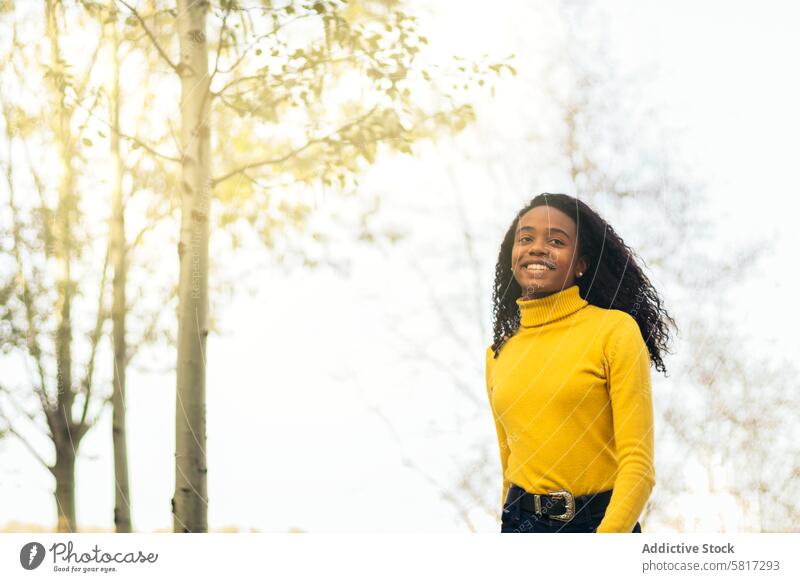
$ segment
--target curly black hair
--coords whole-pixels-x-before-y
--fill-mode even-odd
[[[589,303],[605,309],[624,310],[636,320],[649,351],[651,361],[657,370],[667,375],[661,353],[668,352],[668,322],[677,329],[675,322],[662,305],[662,300],[637,262],[635,253],[602,217],[582,201],[565,194],[544,193],[535,197],[518,212],[503,239],[496,263],[492,313],[493,319],[493,351],[496,359],[502,346],[520,327],[520,315],[516,299],[522,296],[522,291],[511,270],[512,253],[518,222],[525,213],[538,206],[547,205],[563,212],[572,218],[577,228],[578,256],[586,256],[589,266],[584,276],[576,280],[581,297]]]

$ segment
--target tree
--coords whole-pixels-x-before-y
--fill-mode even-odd
[[[119,39],[115,6],[112,0],[104,24],[110,52],[111,75],[109,80],[108,103],[110,126],[110,153],[113,168],[111,200],[112,208],[109,241],[109,253],[113,277],[112,306],[111,310],[113,353],[112,420],[112,438],[114,454],[114,472],[115,494],[114,522],[117,533],[128,533],[132,531],[130,487],[128,473],[126,415],[125,400],[127,360],[126,326],[127,308],[126,302],[127,260],[127,243],[125,233],[125,211],[123,199],[123,177],[124,167],[120,146],[120,113],[121,105],[120,84]]]
[[[143,29],[153,49],[180,80],[181,136],[179,158],[181,166],[181,217],[176,409],[176,484],[172,504],[175,532],[207,531],[205,388],[206,341],[209,331],[209,243],[212,199],[222,203],[221,223],[245,219],[269,247],[275,246],[281,228],[302,229],[310,208],[285,185],[321,184],[342,189],[357,183],[356,175],[367,164],[374,163],[380,145],[410,154],[413,141],[434,136],[441,129],[459,130],[474,118],[472,108],[446,92],[447,108],[428,110],[412,97],[412,87],[432,87],[430,72],[415,65],[415,56],[427,41],[417,30],[415,18],[399,10],[398,1],[307,1],[249,7],[232,0],[212,4],[206,1],[179,0],[175,10],[167,9],[178,45],[179,60],[170,57],[170,37],[159,30],[164,12],[153,7],[149,14],[141,13],[125,0],[117,1],[127,9],[133,22]],[[500,64],[485,65],[457,63],[457,89],[486,74],[501,71]],[[368,86],[357,92],[346,85],[354,79]],[[209,42],[208,14],[213,15],[213,41]],[[290,196],[274,195],[280,189]],[[214,149],[213,133],[219,136]]]
[[[205,390],[205,357],[208,328],[208,250],[210,199],[210,151],[208,50],[206,44],[206,4],[179,0],[177,6],[181,61],[176,69],[181,79],[181,138],[182,160],[181,205],[181,233],[178,253],[180,258],[177,375],[175,494],[173,500],[174,531],[189,532],[207,532],[207,520]]]
[[[124,206],[133,201],[137,190],[146,191],[174,182],[169,173],[152,163],[138,139],[119,130],[121,97],[114,91],[117,59],[109,58],[109,79],[102,79],[101,50],[106,42],[119,49],[107,8],[87,1],[81,10],[56,3],[48,7],[42,23],[26,20],[24,11],[8,12],[12,20],[1,25],[12,33],[3,78],[2,115],[6,148],[4,196],[0,246],[0,289],[4,292],[1,318],[8,324],[0,330],[0,342],[10,357],[18,355],[37,372],[28,390],[10,384],[10,378],[4,378],[0,408],[5,431],[20,438],[33,455],[53,474],[47,455],[38,453],[37,436],[25,428],[40,428],[40,434],[53,444],[58,459],[71,459],[73,469],[60,469],[69,463],[58,462],[56,506],[60,529],[75,532],[75,464],[83,437],[99,418],[106,403],[113,402],[112,437],[115,449],[115,522],[119,531],[130,530],[130,500],[125,449],[124,402],[125,369],[142,347],[164,333],[158,323],[172,295],[167,288],[155,309],[139,308],[141,289],[128,296],[131,252],[142,246],[150,232],[172,212],[169,199],[153,197],[144,214],[149,220],[127,242],[124,237]],[[56,251],[64,246],[56,218],[59,208],[69,208],[70,273],[77,272],[65,286],[54,275]],[[107,379],[104,369],[98,374],[107,310],[108,268],[113,268],[112,295],[113,346]],[[70,33],[99,39],[91,54],[61,50],[61,46],[71,46]],[[38,66],[43,68],[48,91],[29,95],[25,81]],[[59,47],[59,56],[40,64],[35,39],[39,29],[50,32],[42,38],[47,48]],[[67,353],[70,370],[86,370],[80,380],[63,380],[55,353]],[[54,306],[61,296],[69,299],[70,324]],[[110,192],[101,183],[105,176],[98,168],[113,167]],[[109,138],[108,165],[95,140]],[[134,282],[152,289],[154,277],[149,274]],[[137,94],[146,112],[149,92],[140,90]],[[74,338],[66,348],[50,348],[51,341],[65,346],[64,336]],[[58,379],[71,387],[71,397],[56,385]],[[132,117],[129,121],[138,128],[147,128],[147,123]],[[54,166],[66,171],[68,179],[59,181]],[[59,327],[73,330],[69,336],[54,333]],[[123,161],[122,146],[128,142],[127,165]],[[91,414],[81,422],[70,418],[77,414]],[[30,405],[31,396],[36,396],[39,412]],[[133,263],[137,271],[144,271],[141,259]],[[116,219],[106,223],[104,209]],[[122,180],[126,174],[129,186],[123,191]],[[107,384],[111,389],[108,394],[98,392]],[[108,105],[108,115],[102,114],[103,105]],[[86,216],[87,207],[95,216]],[[93,283],[98,285],[93,298]]]
[[[19,418],[24,415],[55,447],[55,464],[47,463],[7,413],[2,411],[7,431],[16,436],[56,479],[55,498],[58,516],[58,532],[75,531],[75,460],[83,438],[102,413],[105,403],[101,400],[99,408],[92,416],[89,411],[93,398],[95,358],[106,317],[103,303],[107,258],[100,272],[98,301],[93,324],[87,331],[88,350],[84,375],[77,381],[74,339],[76,332],[73,310],[79,292],[74,270],[82,261],[85,247],[79,192],[75,167],[80,149],[89,139],[82,135],[85,125],[78,125],[76,102],[82,102],[86,96],[90,74],[96,60],[97,49],[90,55],[84,75],[79,79],[69,70],[71,65],[63,58],[60,43],[62,24],[58,3],[48,0],[43,9],[45,37],[50,59],[45,65],[50,109],[54,111],[47,129],[56,151],[55,208],[48,201],[46,179],[38,174],[27,150],[35,190],[38,194],[38,203],[30,204],[30,200],[16,196],[18,181],[13,171],[15,147],[38,130],[33,116],[21,105],[3,100],[3,114],[8,152],[6,179],[11,222],[9,254],[12,260],[14,277],[6,288],[8,300],[4,308],[11,346],[25,350],[38,375],[32,380],[33,390],[46,419],[47,432],[43,430],[25,403],[18,400],[10,386],[0,386]],[[14,24],[9,62],[14,68],[20,48]],[[50,314],[54,314],[54,329],[50,329]],[[53,349],[48,346],[52,337]]]

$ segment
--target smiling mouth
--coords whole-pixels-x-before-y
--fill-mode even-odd
[[[543,265],[535,264],[530,264],[522,268],[522,270],[531,273],[545,273],[554,269]]]

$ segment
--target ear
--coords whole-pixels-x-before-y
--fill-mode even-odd
[[[581,256],[576,263],[576,276],[578,272],[584,274],[587,272],[589,265],[588,258],[584,256]]]

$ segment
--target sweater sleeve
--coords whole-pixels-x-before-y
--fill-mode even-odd
[[[605,514],[597,529],[598,533],[623,533],[632,531],[646,503],[655,484],[653,417],[649,352],[634,317],[626,316],[617,326],[611,335],[606,353],[608,372],[608,386],[611,403],[618,469],[611,498]]]
[[[503,508],[510,483],[506,478],[509,450],[506,433],[495,412],[492,403],[492,367],[494,362],[493,351],[491,346],[487,348],[486,359],[486,385],[490,409],[493,417],[498,440],[502,473],[502,482],[501,513]]]

